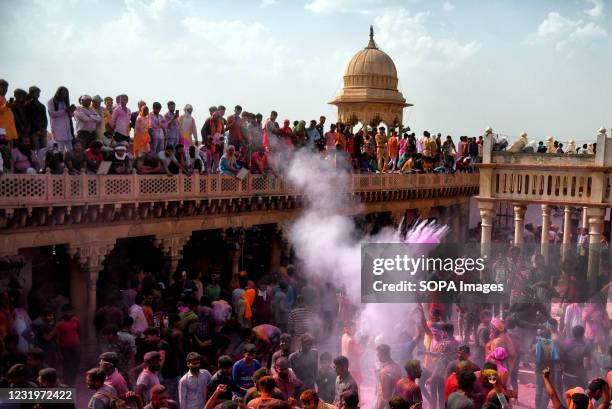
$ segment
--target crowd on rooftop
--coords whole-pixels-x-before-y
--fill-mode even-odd
[[[407,128],[363,127],[359,129],[349,124],[333,123],[327,128],[325,116],[310,121],[285,119],[280,125],[277,112],[273,110],[265,120],[262,114],[248,112],[237,104],[228,116],[223,105],[210,107],[200,129],[197,124],[190,103],[184,106],[181,114],[175,102],[168,101],[163,110],[162,103],[138,101],[135,111],[128,107],[128,96],[124,94],[113,97],[80,95],[77,106],[72,103],[68,89],[62,85],[45,105],[39,101],[40,89],[34,85],[27,90],[13,89],[13,96],[7,100],[8,82],[0,79],[0,171],[21,174],[49,173],[60,174],[66,171],[72,174],[97,173],[102,162],[109,162],[108,174],[127,174],[136,171],[141,174],[216,173],[235,176],[243,168],[255,174],[277,173],[283,169],[296,150],[307,149],[330,160],[339,168],[362,172],[399,172],[404,173],[472,171],[482,154],[482,138],[460,137],[456,144],[451,136],[433,135],[426,131],[419,138]]]

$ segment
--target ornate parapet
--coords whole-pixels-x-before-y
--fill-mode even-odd
[[[302,207],[303,194],[283,179],[259,175],[250,175],[243,180],[228,176],[212,175],[179,175],[170,177],[165,175],[83,175],[79,176],[42,174],[38,175],[4,175],[0,180],[0,218],[3,222],[0,231],[19,229],[140,222],[156,219],[208,216],[224,216],[231,218],[237,215],[260,212],[293,211]],[[355,203],[364,203],[441,198],[474,195],[478,188],[478,174],[421,174],[417,175],[385,174],[353,174],[349,180],[349,184],[338,192],[352,196]]]
[[[479,198],[486,201],[499,200],[514,202],[518,204],[527,203],[534,203],[558,205],[577,205],[589,207],[605,207],[612,204],[611,186],[612,182],[612,138],[608,138],[604,129],[597,134],[597,154],[560,154],[493,151],[494,133],[486,132],[483,157],[483,162],[480,166],[480,187]]]

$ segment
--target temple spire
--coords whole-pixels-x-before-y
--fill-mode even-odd
[[[369,49],[377,49],[376,42],[375,44],[374,37],[374,32],[373,27],[371,24],[370,27],[369,42],[366,48]]]

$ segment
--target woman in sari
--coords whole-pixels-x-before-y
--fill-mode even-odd
[[[224,153],[219,162],[219,172],[224,175],[228,175],[235,176],[239,173],[240,167],[236,160],[235,149],[233,145],[229,145],[226,152]]]
[[[193,111],[193,107],[188,103],[184,108],[184,114],[178,118],[179,128],[179,132],[180,138],[179,143],[183,145],[187,150],[189,146],[194,145],[194,139],[197,143],[197,130],[194,118],[191,115]]]
[[[133,153],[135,158],[139,157],[141,153],[148,153],[150,150],[150,144],[151,138],[149,132],[149,117],[148,119],[149,110],[147,106],[143,105],[140,109],[135,124],[135,128],[133,148]]]

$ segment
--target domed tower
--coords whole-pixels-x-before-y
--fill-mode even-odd
[[[377,126],[382,122],[391,127],[403,125],[403,109],[414,104],[407,103],[401,92],[397,88],[398,82],[397,71],[393,60],[384,52],[379,49],[374,40],[373,26],[370,26],[370,37],[368,45],[353,56],[346,66],[343,77],[344,83],[343,89],[335,99],[329,103],[338,106],[338,118],[340,122],[354,124],[360,122],[365,125]]]

